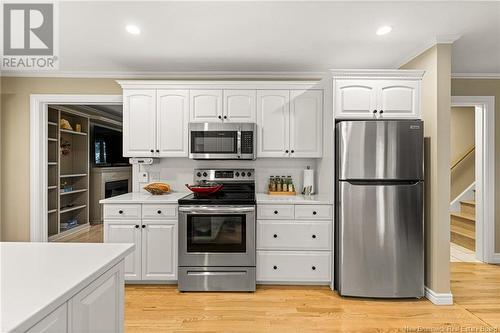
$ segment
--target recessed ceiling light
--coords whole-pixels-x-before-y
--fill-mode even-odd
[[[140,30],[138,26],[134,25],[127,25],[126,27],[126,31],[130,33],[131,34],[135,35],[139,35],[141,31]]]
[[[383,35],[385,35],[391,32],[392,31],[392,27],[390,26],[382,26],[377,29],[376,34],[380,36]]]

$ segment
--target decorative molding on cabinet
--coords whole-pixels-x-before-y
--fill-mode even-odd
[[[319,85],[321,80],[307,81],[294,80],[292,81],[287,80],[275,81],[277,80],[255,81],[249,81],[239,80],[235,81],[221,80],[145,80],[117,80],[116,82],[124,89],[198,89],[202,90],[209,89],[288,89],[323,89]]]
[[[336,79],[366,78],[373,79],[388,79],[392,78],[413,80],[422,78],[425,72],[426,71],[420,70],[413,70],[391,69],[331,69],[330,72],[332,76]]]
[[[449,293],[438,293],[434,291],[426,286],[425,289],[425,297],[434,304],[437,305],[453,305],[453,296],[451,292]]]

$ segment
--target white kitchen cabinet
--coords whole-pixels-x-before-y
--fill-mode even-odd
[[[329,251],[331,248],[331,221],[298,221],[276,220],[258,220],[257,225],[257,250],[322,250]]]
[[[222,89],[208,89],[204,90],[190,90],[190,122],[221,122],[223,114],[222,105],[222,96],[223,94]]]
[[[151,157],[155,155],[156,151],[156,90],[152,89],[135,89],[131,90],[124,90],[123,95],[123,155],[127,157]]]
[[[156,94],[157,98],[157,117],[156,126],[157,140],[156,138],[157,145],[156,149],[159,157],[188,157],[188,133],[189,111],[189,90],[158,90]]]
[[[335,85],[335,112],[336,118],[371,118],[375,117],[374,110],[377,110],[377,81],[357,80],[336,80]]]
[[[380,118],[416,118],[420,116],[420,81],[398,80],[381,80],[379,83],[379,94],[378,113]]]
[[[256,122],[256,90],[224,90],[223,94],[224,98],[223,103],[223,121],[226,122],[252,123]]]
[[[126,220],[113,220],[107,221],[105,217],[104,243],[133,243],[135,247],[134,251],[125,258],[125,265],[124,272],[126,280],[141,280],[141,221],[139,220],[132,221]]]
[[[298,158],[317,158],[322,156],[322,145],[323,133],[322,129],[323,105],[323,94],[321,90],[312,90],[304,91],[292,90],[290,93],[290,156]]]
[[[424,72],[416,70],[332,70],[334,93],[334,114],[336,119],[379,119],[383,118],[392,119],[418,119],[421,117],[420,104],[420,96],[421,82]]]
[[[143,220],[142,239],[142,280],[177,280],[177,220],[169,221]]]
[[[289,157],[290,135],[290,90],[257,90],[257,119],[258,129],[257,146],[257,157]]]
[[[28,333],[54,333],[52,332],[63,333],[68,332],[68,316],[67,303],[64,303],[55,310],[48,315],[35,325],[25,332]]]
[[[70,332],[74,333],[97,332],[123,332],[124,309],[123,306],[124,293],[122,271],[121,265],[118,265],[101,276],[73,297],[69,302],[71,321],[71,328]]]

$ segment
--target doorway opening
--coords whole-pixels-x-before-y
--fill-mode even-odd
[[[494,142],[494,97],[481,97],[453,96],[452,101],[450,135],[451,142],[450,151],[452,162],[450,166],[451,183],[450,196],[450,262],[492,262],[494,254]]]

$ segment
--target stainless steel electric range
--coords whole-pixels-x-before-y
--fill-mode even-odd
[[[256,285],[256,256],[255,181],[253,169],[195,169],[194,182],[205,180],[224,184],[222,190],[212,195],[203,195],[191,194],[179,200],[179,247],[178,290],[183,291],[255,291]]]

